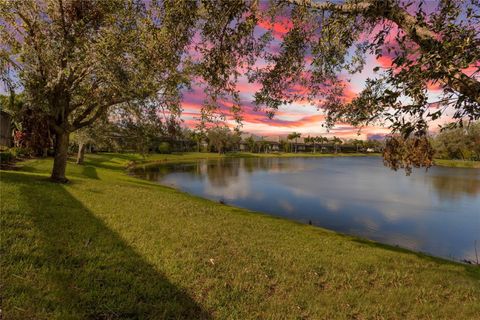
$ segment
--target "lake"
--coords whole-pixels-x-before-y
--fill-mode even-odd
[[[175,164],[165,164],[136,171],[137,176],[185,191],[189,193],[228,204],[323,227],[328,229],[454,260],[476,261],[475,245],[480,256],[480,169],[433,167],[428,170],[416,169],[409,177],[402,171],[395,172],[383,166],[381,157],[334,157],[328,158],[231,158]]]

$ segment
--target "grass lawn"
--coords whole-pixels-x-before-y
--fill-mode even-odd
[[[49,159],[28,161],[21,164],[21,171],[1,171],[1,281],[0,285],[3,319],[321,319],[480,319],[480,268],[451,262],[351,237],[344,236],[319,228],[219,204],[125,175],[124,167],[132,160],[142,160],[137,156],[112,154],[88,155],[85,165],[68,164],[69,185],[58,185],[47,181],[52,163]],[[155,156],[153,160],[170,160],[193,159],[205,155],[190,154],[182,156]]]
[[[435,159],[435,164],[439,166],[453,167],[466,168],[480,168],[480,161],[457,160],[455,160]]]

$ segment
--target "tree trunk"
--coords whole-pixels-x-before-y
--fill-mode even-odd
[[[63,131],[59,133],[56,133],[55,146],[55,154],[51,178],[52,181],[60,183],[65,183],[69,181],[65,176],[67,161],[68,154],[69,136],[69,132]]]
[[[76,163],[80,165],[84,163],[85,145],[84,143],[80,143],[79,146],[77,157],[77,159]]]

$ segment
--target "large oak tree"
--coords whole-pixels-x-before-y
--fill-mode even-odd
[[[195,2],[187,1],[152,1],[148,4],[142,1],[122,0],[24,0],[24,1],[0,1],[0,69],[3,79],[12,91],[23,91],[26,101],[38,117],[46,118],[55,138],[55,157],[51,178],[55,181],[66,182],[65,172],[67,160],[67,151],[70,133],[90,125],[106,113],[109,108],[133,101],[137,101],[158,96],[176,97],[185,80],[181,75],[182,61],[185,47],[191,35],[192,20],[196,13]],[[170,108],[178,110],[178,99],[172,98]]]

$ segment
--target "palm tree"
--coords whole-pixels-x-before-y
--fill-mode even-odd
[[[204,133],[200,131],[192,131],[191,136],[192,140],[196,142],[197,150],[197,152],[201,152],[200,151],[201,144],[204,138]]]
[[[307,136],[309,137],[305,137],[304,139],[304,143],[307,144],[314,143],[313,137]]]
[[[290,134],[289,134],[287,138],[289,139],[287,140],[293,140],[294,138],[295,142],[295,153],[297,153],[297,139],[301,137],[301,133],[294,132]]]
[[[334,136],[331,141],[333,142],[334,148],[334,153],[338,153],[339,147],[340,143],[341,145],[343,141],[337,137],[335,136]]]
[[[317,143],[321,144],[324,140],[325,139],[321,136],[316,136],[318,137],[314,137],[312,138],[314,149],[314,151],[312,152],[316,153],[316,143]]]

